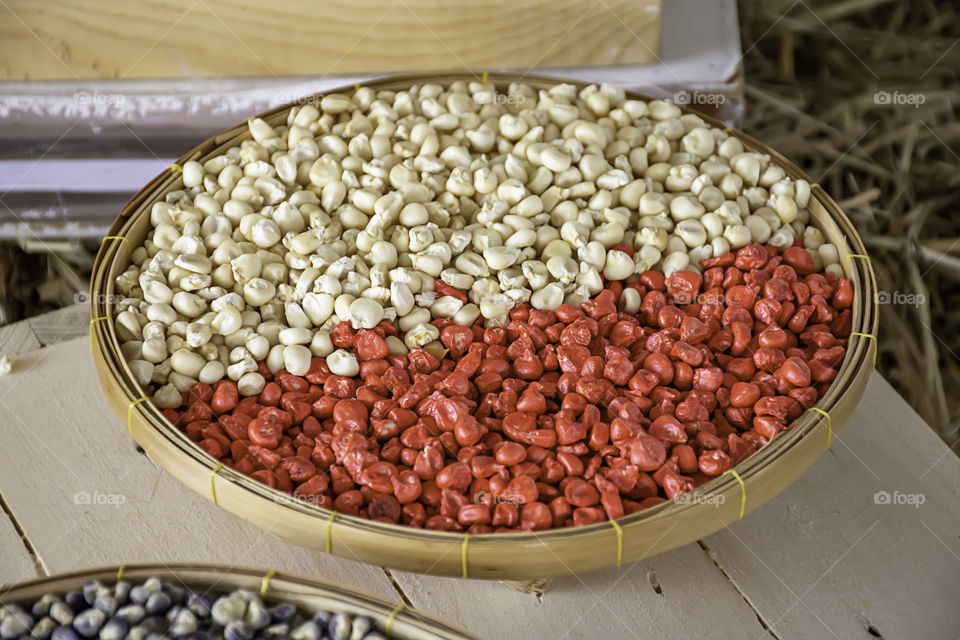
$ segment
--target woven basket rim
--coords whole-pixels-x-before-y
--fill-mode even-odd
[[[16,603],[32,597],[27,595],[32,591],[49,585],[57,590],[70,590],[87,580],[96,579],[110,583],[132,578],[141,579],[153,576],[175,580],[183,586],[206,587],[208,593],[225,594],[239,588],[266,590],[264,601],[288,601],[291,586],[306,591],[299,596],[326,598],[345,607],[358,609],[357,614],[384,618],[390,616],[394,625],[410,625],[414,631],[431,634],[438,633],[443,635],[429,636],[451,640],[466,640],[475,638],[438,617],[405,605],[400,608],[379,595],[358,590],[345,584],[310,578],[281,571],[265,570],[239,565],[208,563],[175,562],[171,563],[139,563],[101,566],[64,572],[0,586],[0,603]]]

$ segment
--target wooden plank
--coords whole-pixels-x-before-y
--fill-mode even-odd
[[[274,0],[267,11],[253,0],[146,0],[133,7],[122,0],[57,0],[40,4],[24,0],[11,0],[0,5],[0,80],[85,78],[326,74],[383,71],[450,70],[651,63],[659,47],[660,0],[609,0],[587,3],[576,0],[481,0],[465,3],[436,0],[367,0],[363,2]]]
[[[53,193],[67,192],[78,193],[121,193],[125,195],[147,183],[164,170],[174,159],[160,159],[155,157],[135,158],[120,159],[100,158],[48,158],[41,163],[31,159],[0,159],[0,190],[5,193],[9,191]]]
[[[77,294],[79,303],[31,318],[27,320],[32,331],[41,345],[45,346],[59,343],[79,337],[85,337],[89,338],[90,322],[88,301],[85,297],[86,294]]]
[[[433,613],[441,612],[450,621],[485,638],[746,638],[760,640],[768,637],[755,614],[731,584],[697,546],[691,545],[626,567],[555,579],[541,596],[519,592],[498,583],[482,581],[463,581],[395,572],[393,576],[415,607]],[[709,611],[710,615],[696,615],[696,611]]]
[[[0,356],[6,355],[12,358],[20,354],[27,353],[38,349],[42,346],[33,333],[28,323],[24,321],[21,321],[0,327]],[[14,358],[14,366],[16,369],[16,361]]]
[[[43,570],[49,573],[120,563],[189,561],[222,563],[285,571],[352,584],[392,600],[399,596],[381,569],[291,545],[210,504],[205,498],[193,493],[139,452],[109,407],[98,385],[87,340],[83,337],[21,356],[21,368],[0,380],[0,410],[7,417],[5,444],[0,449],[0,481],[4,499],[36,551]],[[3,562],[0,581],[18,578]]]
[[[960,618],[955,596],[960,588],[960,461],[879,374],[874,373],[853,419],[824,457],[794,485],[754,514],[703,541],[714,558],[763,617],[777,637],[794,639],[853,638],[955,638]],[[923,504],[892,504],[898,501],[915,501]]]
[[[5,510],[0,516],[0,585],[20,582],[41,576],[37,566],[30,554],[25,543],[21,538],[8,514]],[[4,481],[4,477],[0,475],[0,481]],[[4,471],[0,469],[0,474]]]

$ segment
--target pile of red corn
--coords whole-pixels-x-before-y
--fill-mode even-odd
[[[433,529],[475,533],[540,530],[618,518],[683,494],[732,468],[788,426],[823,395],[842,363],[851,326],[852,285],[845,279],[814,273],[810,254],[796,246],[783,252],[757,244],[702,262],[703,274],[646,272],[632,285],[643,300],[638,314],[616,310],[625,285],[616,281],[581,306],[562,305],[554,312],[517,305],[507,327],[455,326],[450,319],[435,319],[446,355],[415,348],[405,355],[390,354],[385,336],[397,333],[389,322],[358,332],[342,321],[331,334],[334,346],[352,350],[362,365],[358,377],[332,375],[321,357],[303,377],[259,367],[268,382],[260,396],[240,398],[234,381],[194,385],[180,410],[165,410],[165,415],[211,455],[231,467],[295,497],[351,515]]]

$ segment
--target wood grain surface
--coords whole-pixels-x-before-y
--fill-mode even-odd
[[[474,0],[466,3],[443,0],[274,0],[268,4],[251,0],[148,0],[132,3],[121,0],[9,0],[0,4],[0,80],[27,80],[202,76],[261,76],[337,74],[363,72],[516,68],[647,63],[658,59],[661,0]]]
[[[26,541],[22,539],[13,522],[11,513],[6,513],[6,505],[4,505],[5,510],[0,519],[0,567],[2,571],[0,582],[18,582],[38,577],[43,575],[30,553]]]

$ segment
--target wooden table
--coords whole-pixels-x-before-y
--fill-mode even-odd
[[[676,551],[617,569],[555,580],[543,594],[520,593],[498,583],[420,576],[369,566],[293,546],[218,508],[187,489],[138,451],[105,401],[97,381],[88,344],[86,307],[80,306],[0,329],[0,354],[16,355],[13,373],[0,379],[0,414],[5,434],[0,453],[0,584],[99,565],[156,561],[215,562],[281,570],[348,584],[441,616],[483,638],[685,638],[925,640],[956,638],[960,627],[960,462],[878,373],[873,375],[855,417],[815,466],[783,494],[729,528]]]

